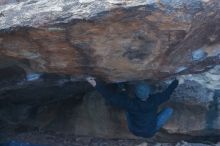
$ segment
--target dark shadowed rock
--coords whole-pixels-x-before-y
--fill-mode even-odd
[[[92,136],[106,138],[120,138],[139,139],[129,133],[123,111],[113,108],[106,103],[103,98],[86,83],[78,82],[72,82],[70,77],[64,75],[44,74],[39,79],[31,82],[23,81],[22,84],[17,81],[17,85],[7,85],[7,88],[1,88],[0,93],[0,121],[1,125],[0,129],[2,133],[1,137],[4,138],[14,135],[19,135],[22,133],[36,132],[36,134],[40,132],[46,132],[59,133],[63,136],[74,135]],[[199,83],[204,82],[208,77],[204,75],[208,73],[211,78],[211,74],[215,74],[218,67],[213,70],[211,70],[202,76],[198,75],[191,75],[179,77],[180,83],[179,87],[177,88],[170,101],[164,105],[174,108],[174,115],[164,128],[154,137],[149,141],[175,142],[182,140],[188,140],[197,141],[202,140],[215,142],[220,136],[220,117],[219,106],[220,102],[219,98],[220,93],[216,86],[211,86],[214,88],[207,88],[210,87]]]

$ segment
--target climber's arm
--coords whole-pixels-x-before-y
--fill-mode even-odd
[[[94,88],[96,88],[97,91],[113,106],[127,110],[135,110],[139,107],[132,101],[134,100],[129,99],[125,94],[119,93],[118,93],[110,88],[108,88],[106,84],[102,82],[98,81],[92,81],[91,82],[87,80]],[[92,82],[92,84],[90,83]]]
[[[167,89],[160,93],[158,93],[151,96],[153,96],[152,98],[156,104],[160,105],[161,104],[169,100],[171,95],[172,95],[173,91],[175,90],[178,85],[178,80],[174,80],[168,87]]]

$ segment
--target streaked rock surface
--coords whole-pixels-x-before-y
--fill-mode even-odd
[[[13,0],[11,1],[2,1],[0,8],[0,54],[20,61],[24,60],[28,63],[27,68],[40,72],[60,73],[72,75],[78,78],[84,78],[89,75],[113,82],[117,82],[140,79],[145,79],[160,80],[169,77],[181,74],[197,73],[204,72],[209,69],[220,63],[220,45],[219,41],[220,27],[220,2],[217,0],[185,0],[181,1],[177,0],[161,0],[157,1],[151,0],[130,0],[126,1],[122,0],[117,1],[111,0],[77,0],[73,1],[63,0],[56,0],[52,1],[44,0],[29,0],[19,1]]]
[[[116,82],[146,79],[159,86],[159,81],[169,82],[171,78],[177,76],[181,83],[169,103],[163,106],[169,106],[175,109],[174,116],[164,128],[152,140],[178,141],[182,139],[198,138],[206,140],[210,138],[218,139],[220,135],[220,83],[220,72],[219,68],[220,60],[220,0],[73,0],[0,0],[0,112],[0,138],[32,132],[44,132],[61,133],[62,136],[75,135],[95,136],[113,138],[136,138],[128,132],[123,112],[106,105],[102,97],[94,91],[85,83],[75,82],[89,76],[94,76],[110,82]],[[164,84],[160,83],[162,88]]]

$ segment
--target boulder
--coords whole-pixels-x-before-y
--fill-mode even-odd
[[[219,10],[220,4],[218,0],[158,0],[131,0],[127,1],[121,0],[117,1],[111,0],[96,1],[92,0],[76,0],[72,1],[58,0],[51,1],[45,0],[12,0],[10,1],[1,1],[0,6],[0,55],[10,57],[20,62],[25,60],[27,67],[34,71],[64,74],[69,74],[81,79],[87,76],[94,76],[110,82],[117,82],[144,79],[160,80],[169,77],[181,74],[198,73],[206,71],[220,63],[220,59],[219,55],[220,51],[219,37],[220,31],[220,14]]]
[[[19,136],[23,133],[27,133],[34,132],[36,136],[45,133],[57,133],[65,137],[72,135],[91,136],[103,138],[140,139],[131,134],[128,129],[124,111],[112,107],[107,103],[105,102],[104,98],[93,89],[86,82],[77,82],[73,81],[67,76],[48,74],[43,74],[39,79],[32,81],[26,81],[18,82],[11,79],[2,83],[0,91],[0,113],[1,133],[0,137],[4,139],[14,134]],[[220,101],[220,91],[217,86],[210,86],[206,84],[199,84],[207,81],[207,77],[211,77],[219,67],[219,66],[203,74],[178,76],[180,84],[172,96],[169,102],[161,106],[161,109],[168,106],[174,108],[174,114],[167,124],[151,139],[147,139],[156,142],[176,142],[182,140],[212,141],[216,143],[220,136],[220,113],[219,109]],[[155,85],[163,89],[167,86],[166,82]],[[220,76],[218,78],[212,79],[213,83],[218,83]],[[5,83],[6,87],[2,84]]]
[[[151,140],[156,141],[176,142],[182,140],[209,140],[217,142],[220,136],[220,66],[220,0],[110,0],[52,0],[0,0],[0,132],[0,140],[10,139],[25,133],[35,132],[37,136],[48,132],[55,137],[69,137],[77,135],[112,138],[139,139],[129,133],[123,112],[106,104],[102,97],[85,82],[77,82],[89,76],[93,76],[108,82],[117,82],[141,80],[145,79],[157,87],[165,88],[172,78],[176,77],[180,80],[180,84],[173,95],[170,101],[161,107],[169,106],[175,109],[174,115],[167,125]]]

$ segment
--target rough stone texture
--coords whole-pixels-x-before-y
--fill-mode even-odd
[[[178,77],[181,83],[181,84],[177,89],[173,96],[172,100],[170,104],[174,106],[176,110],[175,118],[166,126],[167,130],[172,133],[179,133],[181,130],[181,133],[188,133],[190,130],[192,135],[194,133],[196,134],[201,133],[197,131],[203,130],[203,134],[208,134],[213,133],[220,134],[220,110],[219,112],[220,106],[220,95],[219,84],[220,78],[219,65],[213,69],[207,72],[201,74],[193,75],[186,75]]]
[[[220,102],[220,98],[219,91],[213,91],[209,89],[205,88],[201,85],[194,81],[185,81],[187,82],[183,84],[179,86],[179,87],[173,96],[169,104],[167,104],[175,109],[174,115],[170,122],[169,123],[165,128],[170,133],[183,133],[193,135],[208,135],[212,133],[217,135],[220,134],[220,114],[219,110]]]
[[[160,1],[144,0],[121,0],[117,1],[111,0],[77,0],[73,1],[63,0],[56,0],[52,1],[44,0],[28,0],[17,2],[15,0],[7,2],[3,1],[0,6],[0,54],[22,60],[28,62],[27,68],[31,67],[34,71],[58,73],[70,74],[80,78],[90,75],[114,82],[141,79],[150,79],[155,80],[162,79],[179,74],[186,74],[203,72],[211,68],[220,63],[219,55],[220,51],[219,37],[220,31],[220,15],[219,11],[220,3],[218,0],[171,0],[158,0]]]
[[[220,134],[220,113],[219,108],[220,110],[220,95],[219,84],[220,76],[219,69],[219,65],[213,69],[207,72],[201,74],[193,75],[186,75],[178,77],[180,84],[176,91],[173,95],[171,101],[166,105],[171,106],[175,109],[174,117],[170,122],[165,128],[168,132],[173,133],[182,133],[194,135],[201,134],[208,135],[212,133]]]
[[[90,75],[112,82],[126,81],[144,79],[156,81],[168,78],[165,83],[170,81],[168,77],[174,77],[178,75],[184,75],[178,77],[181,83],[170,102],[165,105],[173,107],[175,111],[173,118],[152,140],[157,140],[177,142],[182,139],[192,140],[193,139],[217,141],[220,136],[220,66],[220,0],[214,0],[101,0],[55,0],[51,1],[45,0],[0,0],[0,112],[0,138],[4,139],[25,133],[34,132],[38,134],[42,132],[61,133],[61,138],[70,135],[84,135],[114,138],[126,138],[137,139],[128,132],[122,111],[107,106],[101,96],[95,92],[86,83],[72,82]],[[163,89],[164,84],[160,83]]]
[[[34,133],[27,133],[16,136],[12,142],[22,141],[23,143],[29,140],[28,144],[32,143],[33,144],[38,144],[43,145],[41,144],[52,146],[219,146],[219,143],[215,144],[210,142],[206,142],[202,143],[196,142],[192,143],[192,142],[181,141],[176,143],[165,143],[151,142],[147,142],[144,140],[124,139],[108,139],[93,137],[85,137],[75,136],[71,135],[64,137],[59,134],[54,134],[48,133],[44,134],[42,133],[38,134]]]
[[[37,80],[29,82],[25,79],[25,71],[20,68],[3,81],[0,85],[0,140],[19,135],[23,133],[35,132],[36,136],[42,132],[58,133],[64,137],[68,137],[68,135],[78,135],[99,137],[106,138],[112,138],[139,139],[128,132],[127,125],[123,112],[106,104],[102,97],[89,86],[85,83],[76,82],[72,82],[70,76],[49,74],[44,74]],[[181,81],[179,86],[169,102],[163,106],[169,106],[175,109],[174,115],[167,125],[154,137],[149,141],[176,142],[182,140],[214,141],[215,143],[220,137],[220,114],[219,110],[220,100],[220,93],[218,89],[209,89],[205,84],[203,85],[193,80],[188,80],[186,76],[178,77]],[[11,67],[7,67],[4,71],[1,69],[0,73],[10,71]],[[206,80],[206,76],[200,76],[200,81]],[[215,71],[218,67],[209,71],[210,73]],[[157,87],[164,88],[162,84]],[[190,79],[194,76],[189,75]]]
[[[216,66],[215,68],[204,73],[191,75],[181,76],[179,79],[184,81],[180,81],[183,82],[185,81],[183,80],[188,80],[195,81],[202,85],[206,88],[208,88],[212,90],[220,90],[220,65]]]

